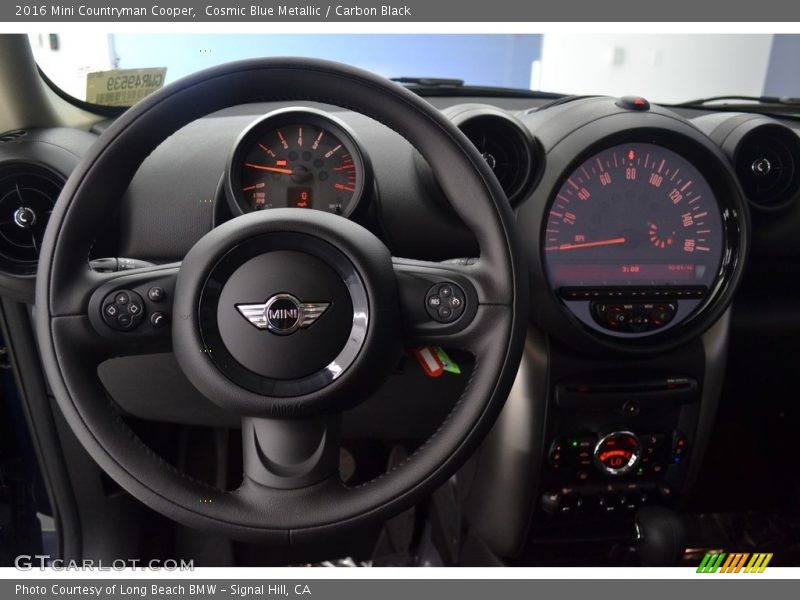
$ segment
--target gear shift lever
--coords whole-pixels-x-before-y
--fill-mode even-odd
[[[686,547],[686,533],[682,523],[674,512],[663,507],[651,506],[642,508],[638,511],[635,518],[637,537],[634,548],[642,566],[650,567],[677,566]]]

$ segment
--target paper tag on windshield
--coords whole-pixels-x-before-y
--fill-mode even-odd
[[[144,98],[151,93],[163,87],[167,68],[148,68],[144,69],[122,69],[87,73],[86,102],[107,106],[126,107],[131,106]]]

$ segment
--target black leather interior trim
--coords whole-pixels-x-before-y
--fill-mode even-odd
[[[54,213],[44,244],[37,290],[37,329],[46,372],[67,420],[91,455],[116,481],[144,503],[179,521],[238,538],[283,543],[302,542],[368,519],[384,518],[406,508],[446,480],[476,447],[500,411],[516,373],[524,338],[527,301],[527,276],[507,201],[488,167],[466,137],[430,105],[406,90],[368,73],[332,63],[302,59],[266,59],[239,62],[201,72],[146,98],[109,127],[69,180]],[[98,230],[114,205],[107,199],[119,197],[139,164],[164,137],[193,119],[231,104],[263,100],[279,100],[287,96],[296,100],[315,100],[343,106],[375,117],[408,138],[429,161],[445,192],[466,224],[475,231],[481,250],[480,270],[490,283],[474,323],[466,331],[472,337],[479,359],[461,399],[440,428],[411,459],[384,476],[356,489],[331,480],[297,490],[274,490],[246,481],[236,492],[223,492],[191,479],[154,454],[128,428],[107,399],[92,367],[91,324],[85,314],[88,292],[96,279],[85,268],[89,232]],[[100,189],[106,201],[99,201]]]

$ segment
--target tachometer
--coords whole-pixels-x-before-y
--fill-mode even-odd
[[[366,174],[365,161],[352,135],[342,123],[319,111],[308,109],[289,109],[269,114],[246,131],[237,144],[228,167],[228,194],[234,205],[241,213],[281,207],[308,208],[321,210],[344,216],[351,215],[364,190]]]

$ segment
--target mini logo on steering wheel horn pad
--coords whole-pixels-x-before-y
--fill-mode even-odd
[[[291,294],[281,293],[271,297],[263,303],[245,304],[239,304],[235,305],[236,310],[255,327],[262,330],[266,329],[278,335],[289,335],[300,329],[308,328],[322,316],[330,306],[330,303],[302,302]]]

